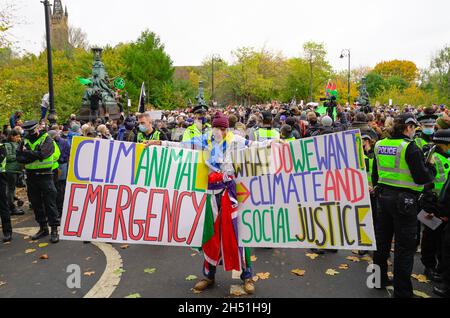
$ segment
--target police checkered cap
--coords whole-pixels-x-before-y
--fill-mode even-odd
[[[30,120],[32,121],[27,121],[23,124],[22,128],[26,131],[31,131],[35,130],[38,127],[39,123],[35,120]]]
[[[397,118],[397,121],[401,124],[407,124],[405,125],[411,124],[415,124],[413,125],[419,126],[419,124],[414,115],[415,114],[409,113],[402,113],[404,114],[400,114]]]
[[[434,143],[443,144],[450,144],[450,128],[448,129],[443,129],[439,130],[434,134],[433,141]]]

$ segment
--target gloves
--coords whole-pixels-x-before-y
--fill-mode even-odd
[[[420,208],[429,213],[432,213],[436,215],[439,215],[438,201],[438,197],[436,193],[429,191],[421,194],[419,198],[419,204]]]

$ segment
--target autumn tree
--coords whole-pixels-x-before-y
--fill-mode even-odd
[[[386,80],[391,77],[398,77],[403,79],[409,84],[413,83],[418,79],[419,73],[417,66],[413,62],[409,61],[401,60],[393,60],[379,63],[374,67],[374,72],[379,74]]]

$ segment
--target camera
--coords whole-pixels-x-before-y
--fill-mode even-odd
[[[332,95],[332,96],[324,98],[319,98],[321,99],[319,100],[324,102],[324,105],[327,109],[327,115],[332,118],[333,118],[333,116],[334,108],[338,106],[337,105],[336,96]]]

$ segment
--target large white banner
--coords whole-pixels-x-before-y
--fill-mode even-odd
[[[368,182],[359,130],[296,140],[286,144],[272,144],[271,148],[248,149],[234,153],[234,166],[236,173],[238,199],[241,203],[239,207],[239,236],[241,245],[251,247],[321,248],[371,250],[376,249]]]
[[[207,169],[199,158],[200,152],[185,149],[156,147],[145,148],[140,144],[77,137],[73,140],[61,227],[60,239],[83,241],[91,241],[201,247],[202,242],[204,215],[206,205]]]

